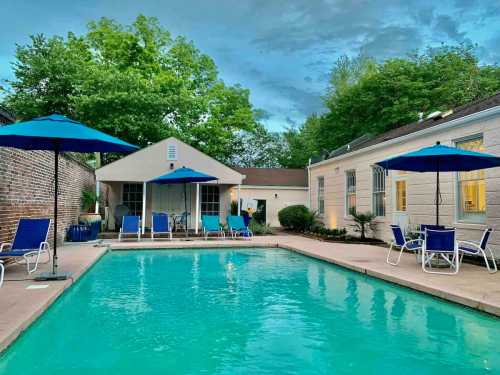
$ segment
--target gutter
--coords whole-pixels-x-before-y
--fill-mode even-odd
[[[427,135],[444,131],[450,128],[459,127],[467,125],[471,122],[494,116],[500,114],[500,106],[496,106],[488,109],[465,116],[431,127],[423,127],[422,130],[402,136],[370,146],[348,153],[310,165],[308,168],[313,168],[332,163],[354,156],[389,146],[401,143]]]

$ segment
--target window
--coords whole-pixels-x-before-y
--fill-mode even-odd
[[[144,184],[138,183],[124,183],[123,185],[122,204],[128,207],[130,211],[129,214],[132,215],[141,216],[142,212],[143,185]]]
[[[346,214],[350,214],[351,210],[356,210],[356,172],[353,170],[346,172]]]
[[[407,210],[407,185],[406,180],[396,180],[395,185],[396,192],[395,197],[396,200],[395,205],[395,211],[402,212],[406,212]]]
[[[219,197],[219,186],[215,185],[201,185],[201,214],[204,215],[213,215],[211,216],[219,215],[220,204]]]
[[[169,161],[173,161],[177,160],[177,148],[175,144],[171,144],[167,146],[167,160]]]
[[[385,171],[382,167],[374,166],[372,170],[373,178],[373,191],[372,204],[373,214],[376,216],[385,216],[385,202],[386,198],[385,191]]]
[[[468,172],[458,172],[457,180],[458,184],[457,194],[458,202],[458,219],[470,222],[484,222],[486,215],[486,192],[484,170],[477,170]],[[485,152],[482,136],[462,141],[456,143],[457,148],[474,151]]]
[[[323,178],[322,176],[317,178],[317,204],[318,214],[323,215],[324,213],[324,176]]]

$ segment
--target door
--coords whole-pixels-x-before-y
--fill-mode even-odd
[[[405,231],[407,230],[409,223],[409,217],[407,209],[407,177],[405,173],[399,172],[393,179],[393,224],[401,225],[399,226]]]

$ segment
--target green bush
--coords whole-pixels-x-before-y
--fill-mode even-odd
[[[315,214],[311,211],[304,205],[293,205],[285,208],[279,211],[278,216],[281,225],[285,228],[296,231],[302,231],[309,230],[313,225],[315,221]]]
[[[254,235],[273,234],[273,230],[271,229],[269,225],[259,223],[256,219],[252,218],[249,223],[249,228],[252,232]]]
[[[341,240],[345,238],[347,234],[347,230],[345,228],[337,229],[338,228],[330,229],[320,225],[316,225],[311,228],[310,232],[324,237],[337,239]]]

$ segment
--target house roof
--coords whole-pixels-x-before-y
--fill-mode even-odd
[[[248,168],[234,167],[237,171],[246,176],[243,182],[244,185],[267,186],[280,186],[307,187],[308,185],[307,169],[268,168]]]
[[[5,124],[12,123],[15,121],[15,117],[9,112],[4,108],[0,106],[0,124]]]
[[[392,129],[379,135],[373,137],[366,135],[356,139],[352,142],[331,152],[324,160],[331,159],[335,157],[381,143],[417,132],[426,128],[434,127],[450,121],[458,119],[475,113],[495,107],[500,105],[500,92],[497,92],[495,95],[460,106],[437,117],[415,122]]]

